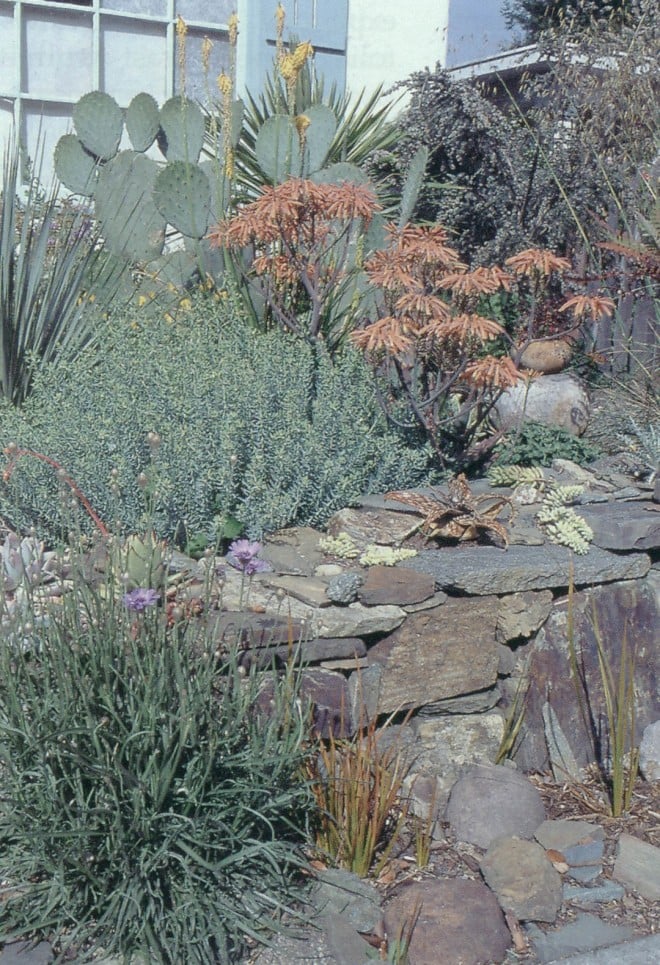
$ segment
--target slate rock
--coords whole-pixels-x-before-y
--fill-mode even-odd
[[[357,602],[346,606],[331,606],[318,611],[314,624],[317,634],[324,637],[335,637],[354,636],[361,637],[377,634],[387,633],[395,629],[404,621],[406,614],[399,606],[387,605],[372,607],[364,607],[361,603]]]
[[[635,743],[640,742],[644,727],[660,718],[660,650],[657,645],[657,629],[660,624],[660,573],[651,572],[645,579],[595,587],[575,593],[573,599],[573,633],[576,651],[580,654],[581,675],[593,718],[600,721],[604,712],[605,698],[594,629],[594,620],[599,632],[606,660],[616,682],[619,678],[622,639],[627,638],[629,654],[634,652],[635,674],[635,706],[636,716]],[[548,619],[519,660],[518,672],[528,683],[525,701],[525,717],[515,758],[517,764],[525,771],[545,771],[548,765],[548,748],[543,726],[543,707],[548,700],[579,768],[597,761],[598,736],[585,721],[570,670],[568,638],[568,601],[556,602]]]
[[[499,658],[495,641],[495,626],[497,611],[497,599],[483,598],[476,600],[448,600],[437,609],[410,614],[401,627],[369,649],[368,656],[370,667],[378,667],[378,673],[364,676],[362,682],[365,700],[370,712],[385,713],[419,707],[439,700],[487,689],[496,683]]]
[[[511,937],[496,898],[486,885],[479,881],[459,878],[447,879],[428,878],[410,884],[399,891],[385,908],[385,925],[389,936],[395,936],[418,915],[409,946],[408,965],[429,965],[433,963],[469,965],[489,965],[503,961],[511,944]]]
[[[54,961],[54,953],[50,944],[45,941],[34,943],[23,941],[16,941],[5,944],[0,952],[0,965],[47,965]]]
[[[493,764],[499,749],[504,731],[504,720],[500,713],[492,712],[429,718],[417,716],[411,720],[410,727],[415,737],[414,756],[407,784],[411,786],[419,779],[433,778],[435,784],[436,807],[444,812],[452,787],[466,767],[476,764]]]
[[[335,737],[351,737],[353,730],[349,705],[349,691],[346,679],[342,674],[319,668],[311,668],[302,671],[300,683],[300,697],[303,702],[309,702],[312,710],[312,723],[321,736],[327,737],[331,734]],[[268,716],[273,710],[273,680],[267,678],[258,696],[256,704],[258,711]]]
[[[359,573],[352,571],[347,572],[343,572],[335,576],[331,577],[327,584],[326,591],[327,598],[333,603],[340,605],[348,605],[354,602],[358,599],[358,591],[363,581],[364,577]],[[389,600],[385,601],[390,603],[396,601]]]
[[[453,833],[458,840],[474,844],[481,848],[487,848],[499,837],[514,835],[530,838],[545,819],[545,810],[540,794],[527,778],[514,768],[501,765],[495,766],[473,765],[453,786],[445,814]]]
[[[350,508],[339,511],[330,517],[326,525],[328,534],[335,537],[346,532],[362,550],[369,544],[375,544],[391,546],[398,545],[419,525],[420,519],[412,514],[385,509]]]
[[[612,875],[617,880],[634,890],[647,899],[656,901],[660,900],[660,849],[631,835],[623,833],[619,837],[617,854]]]
[[[273,647],[282,644],[287,644],[291,638],[295,643],[305,638],[306,626],[298,619],[290,619],[245,611],[224,611],[210,614],[207,625],[215,643],[230,645],[238,642],[245,648]]]
[[[319,542],[323,535],[321,532],[310,527],[299,526],[287,529],[273,535],[269,535],[264,542],[264,547],[261,555],[270,562],[273,567],[274,572],[282,574],[301,575],[311,576],[315,568],[322,560],[324,555],[319,546]]]
[[[639,749],[639,770],[648,782],[660,780],[660,720],[656,720],[645,728],[642,737]]]
[[[335,914],[324,915],[314,923],[324,931],[328,948],[336,965],[371,965],[372,960],[369,956],[370,946],[347,920],[345,915]]]
[[[506,594],[531,590],[568,587],[571,558],[573,556],[575,587],[644,577],[650,568],[651,562],[647,553],[633,553],[620,556],[597,547],[591,547],[585,556],[572,555],[567,547],[545,542],[544,546],[510,545],[507,550],[489,546],[464,546],[459,551],[448,549],[422,550],[414,557],[399,563],[399,567],[408,568],[431,575],[440,589],[474,595]]]
[[[561,957],[561,965],[656,965],[660,960],[660,934],[654,934],[602,947],[594,951],[588,951],[582,954],[572,955],[568,958]],[[560,965],[560,960],[554,959],[549,965]]]
[[[432,597],[435,591],[435,581],[431,576],[400,568],[396,566],[392,567],[377,565],[368,567],[366,576],[358,594],[361,602],[366,606],[379,605],[388,603],[400,606],[418,604]]]
[[[352,872],[342,869],[327,869],[317,872],[317,880],[310,897],[310,903],[319,916],[342,915],[351,926],[362,932],[369,933],[381,922],[382,916],[380,895],[375,886],[368,881],[360,878]]]
[[[283,591],[286,595],[313,607],[322,607],[331,605],[326,593],[326,582],[314,576],[282,575],[271,575],[263,578],[263,585],[267,585]]]
[[[527,932],[538,960],[542,963],[549,963],[559,959],[564,959],[581,952],[591,952],[595,949],[617,944],[625,941],[633,936],[633,929],[626,926],[614,926],[594,915],[586,913],[579,913],[575,920],[559,928],[545,932],[541,931],[536,925],[529,926]],[[611,961],[623,964],[626,959],[614,959]]]
[[[572,902],[582,907],[594,904],[600,904],[622,899],[625,895],[625,890],[622,885],[610,880],[606,880],[601,884],[595,886],[587,887],[566,883],[563,887],[563,900]]]
[[[499,838],[491,844],[480,863],[480,868],[486,882],[496,895],[503,910],[512,913],[520,921],[532,921],[555,922],[562,900],[562,884],[561,877],[545,854],[545,850],[537,843],[512,836]]]
[[[241,656],[240,661],[243,666],[250,667],[255,664],[262,670],[274,664],[278,666],[289,662],[311,664],[332,660],[354,660],[366,656],[366,646],[360,638],[344,637],[346,638],[320,638],[296,642],[292,648],[288,644],[276,647],[266,647],[246,651]]]
[[[563,854],[569,849],[584,842],[596,840],[604,843],[604,832],[602,826],[589,822],[557,819],[544,821],[534,833],[534,837],[544,848],[559,851]]]
[[[543,590],[510,594],[500,599],[497,618],[497,639],[501,644],[521,637],[528,638],[539,629],[548,617],[552,605],[553,595],[550,590]]]
[[[593,545],[606,549],[618,551],[642,551],[660,548],[660,510],[652,502],[633,502],[609,503],[591,506],[581,506],[579,512],[594,532]]]

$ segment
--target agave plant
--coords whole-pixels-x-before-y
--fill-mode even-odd
[[[98,278],[103,263],[89,231],[89,223],[82,213],[74,213],[62,226],[56,185],[45,196],[36,179],[29,184],[24,201],[19,201],[21,163],[20,150],[14,138],[10,137],[5,149],[3,164],[3,189],[0,207],[0,394],[15,405],[20,405],[29,393],[36,368],[59,357],[74,355],[93,339],[94,323],[81,295],[92,293],[92,277]],[[107,277],[110,288],[112,293],[112,279]]]

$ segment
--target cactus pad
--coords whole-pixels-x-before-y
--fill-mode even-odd
[[[302,161],[299,133],[292,117],[282,114],[272,114],[263,124],[255,140],[255,152],[259,165],[268,179],[275,184],[284,182],[289,176],[300,176]]]
[[[158,173],[154,187],[154,202],[161,215],[186,237],[201,239],[207,230],[211,203],[211,188],[207,175],[195,164],[182,161],[173,161]]]
[[[190,99],[180,96],[176,96],[167,100],[160,110],[160,131],[158,136],[159,146],[167,161],[179,161],[196,162],[199,158],[203,145],[205,126],[204,117],[199,107]]]
[[[94,192],[97,174],[97,163],[92,155],[85,151],[78,137],[72,134],[66,134],[59,139],[56,145],[54,153],[54,166],[56,175],[64,186],[74,193],[90,197]]]
[[[304,135],[303,162],[303,175],[307,177],[311,173],[321,169],[329,153],[337,128],[337,119],[334,113],[328,106],[321,104],[311,105],[303,112],[309,123]]]
[[[123,128],[123,112],[114,99],[108,94],[98,91],[87,93],[73,107],[73,121],[76,132],[84,148],[97,159],[105,161],[115,156],[118,150]]]
[[[133,149],[138,152],[144,152],[152,145],[159,131],[160,125],[160,112],[156,101],[150,94],[143,92],[138,94],[132,99],[126,112],[125,124]]]
[[[162,252],[166,225],[164,217],[158,212],[153,200],[153,190],[158,168],[156,162],[132,151],[123,151],[104,167],[100,174],[95,197],[96,211],[106,243],[111,251],[137,261],[150,261]]]

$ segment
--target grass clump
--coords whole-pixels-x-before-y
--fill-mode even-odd
[[[240,671],[235,653],[220,654],[203,621],[168,623],[155,590],[141,589],[119,596],[113,580],[94,588],[74,576],[75,589],[38,601],[35,587],[22,587],[23,595],[3,599],[3,637],[0,647],[0,870],[4,893],[0,902],[0,942],[11,936],[48,936],[63,961],[69,948],[84,962],[96,947],[129,958],[134,954],[159,963],[227,963],[239,960],[248,938],[264,941],[282,911],[302,893],[303,843],[313,798],[299,776],[305,757],[306,721],[292,677],[286,675],[268,690],[274,704],[267,713],[257,711],[260,677]]]

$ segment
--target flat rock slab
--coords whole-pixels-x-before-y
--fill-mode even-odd
[[[636,891],[645,898],[652,900],[660,900],[660,848],[656,847],[629,834],[621,834],[618,843],[618,852],[612,874],[614,878]]]
[[[589,585],[644,577],[651,567],[650,557],[643,553],[621,556],[593,546],[585,556],[575,555],[566,547],[548,543],[542,546],[512,545],[506,550],[488,546],[468,546],[449,549],[421,550],[416,557],[400,562],[398,566],[429,574],[434,577],[437,588],[477,595],[516,593],[528,590],[568,587],[571,557],[573,557],[575,586]]]
[[[334,514],[328,521],[326,526],[328,534],[335,537],[342,533],[348,534],[359,548],[363,548],[370,544],[389,545],[398,545],[419,526],[422,519],[409,513],[395,512],[393,503],[387,503],[392,509],[343,509]]]
[[[485,965],[503,961],[511,944],[511,937],[495,895],[480,881],[456,878],[452,879],[430,879],[414,882],[400,891],[385,908],[385,922],[388,935],[395,936],[418,917],[412,933],[407,960],[410,965],[429,965],[433,963],[469,965]]]
[[[621,551],[642,551],[658,548],[660,544],[660,507],[650,502],[620,502],[586,506],[581,506],[578,511],[594,532],[593,544],[602,548]]]
[[[421,603],[433,597],[435,590],[435,581],[430,575],[396,567],[375,565],[368,568],[362,585],[358,591],[358,597],[361,603],[368,606],[387,604],[404,605],[412,605]]]
[[[301,575],[311,575],[317,565],[321,563],[324,557],[319,545],[322,533],[310,527],[296,527],[268,536],[264,542],[263,557],[269,561],[273,567],[274,572],[282,574]]]
[[[656,965],[660,960],[660,933],[641,938],[612,945],[596,950],[572,956],[568,958],[554,959],[546,965],[588,965]]]
[[[477,600],[448,600],[439,608],[408,615],[402,626],[370,648],[368,653],[369,665],[378,672],[364,676],[362,682],[367,706],[372,713],[376,706],[378,714],[419,707],[446,698],[483,690],[494,686],[497,678],[499,658],[495,637],[497,601],[494,597]]]
[[[630,927],[612,925],[591,914],[580,913],[575,920],[560,928],[543,933],[537,926],[530,926],[528,934],[538,959],[541,963],[553,962],[557,959],[564,960],[577,953],[586,952],[593,953],[594,949],[615,945],[620,948],[620,943],[633,937],[633,931]],[[610,959],[619,965],[622,959]]]
[[[548,617],[552,605],[553,595],[550,590],[543,590],[510,594],[500,600],[497,619],[497,640],[502,643],[522,637],[526,639],[539,629]]]
[[[505,837],[497,840],[490,846],[480,865],[485,881],[495,893],[503,910],[512,913],[520,921],[533,921],[554,922],[562,902],[562,879],[547,857],[543,848],[535,842],[512,837]]]

